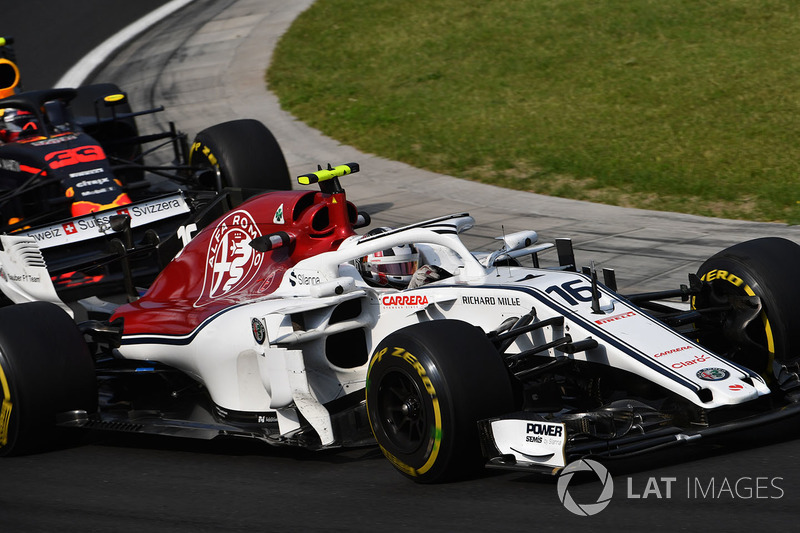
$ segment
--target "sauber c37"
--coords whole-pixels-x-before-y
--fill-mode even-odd
[[[800,261],[800,246],[784,239],[759,239],[736,245],[709,258],[681,287],[661,292],[620,295],[612,271],[577,267],[569,240],[541,244],[535,231],[518,231],[499,238],[497,251],[470,252],[458,236],[475,224],[466,212],[448,215],[373,234],[356,233],[370,221],[347,199],[339,179],[359,169],[352,163],[299,176],[300,183],[319,186],[319,190],[277,191],[252,197],[198,231],[141,297],[108,310],[107,316],[76,324],[53,303],[33,302],[0,309],[0,363],[3,401],[0,454],[24,453],[39,448],[57,428],[87,428],[205,438],[228,435],[314,449],[377,444],[399,472],[419,482],[437,482],[469,475],[484,466],[555,473],[580,456],[613,457],[679,445],[797,415],[799,315],[793,311],[800,285],[784,265]],[[368,255],[413,243],[422,263],[446,275],[403,289],[370,285],[355,265]],[[20,237],[4,236],[4,249],[12,248]],[[558,259],[547,260],[551,247]]]

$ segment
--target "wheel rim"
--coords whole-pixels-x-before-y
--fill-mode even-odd
[[[8,451],[13,449],[16,438],[18,420],[19,406],[18,400],[12,396],[11,387],[11,376],[9,371],[7,362],[3,361],[3,354],[0,352],[0,402],[2,405],[0,407],[0,456],[6,455]]]
[[[428,422],[423,397],[417,384],[408,373],[400,371],[393,371],[384,376],[379,386],[377,395],[378,411],[385,435],[396,448],[398,452],[405,454],[412,454],[428,441]]]
[[[736,362],[763,374],[769,370],[769,363],[775,349],[770,323],[763,307],[756,315],[754,309],[742,304],[741,301],[724,313],[723,326],[718,332],[706,333],[701,340],[704,346]],[[707,301],[702,302],[699,308],[729,305],[739,299],[751,297],[752,293],[726,282],[712,281],[713,291]]]

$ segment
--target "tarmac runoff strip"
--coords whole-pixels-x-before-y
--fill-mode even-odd
[[[468,211],[476,218],[476,228],[462,236],[471,249],[490,250],[497,246],[496,236],[522,229],[536,229],[544,242],[561,237],[572,237],[580,267],[594,261],[598,268],[615,268],[620,289],[626,292],[677,288],[708,257],[734,243],[762,236],[782,236],[800,243],[800,227],[781,224],[759,223],[617,207],[513,191],[429,172],[362,152],[336,141],[307,126],[281,108],[276,96],[264,88],[264,70],[269,63],[276,42],[300,13],[313,4],[313,0],[231,0],[223,6],[204,0],[195,0],[168,29],[156,27],[142,39],[132,42],[95,75],[96,81],[115,81],[136,99],[141,93],[154,100],[144,104],[165,104],[166,110],[158,121],[172,120],[190,135],[212,124],[236,118],[255,118],[265,123],[280,142],[293,175],[307,173],[320,164],[354,161],[361,164],[362,172],[343,182],[349,199],[372,216],[374,226],[399,226],[440,214]],[[172,46],[170,38],[174,40],[175,53],[162,61],[158,53]],[[130,69],[129,60],[138,66]]]

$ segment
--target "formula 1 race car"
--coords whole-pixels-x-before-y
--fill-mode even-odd
[[[800,283],[782,266],[800,260],[800,245],[773,237],[745,242],[714,255],[689,277],[689,284],[670,291],[622,296],[616,292],[613,272],[577,268],[569,239],[540,244],[534,230],[505,234],[497,251],[472,254],[458,237],[475,223],[466,212],[449,215],[398,228],[355,234],[369,219],[348,201],[338,179],[359,169],[352,163],[299,176],[300,184],[319,184],[320,191],[277,191],[253,197],[202,229],[173,259],[141,298],[109,310],[109,316],[76,324],[52,303],[34,302],[0,309],[0,371],[3,399],[0,423],[0,455],[26,453],[51,443],[53,428],[86,428],[204,438],[227,435],[316,449],[377,443],[398,471],[419,482],[439,482],[474,473],[483,466],[556,473],[577,457],[617,456],[676,445],[798,414],[797,358],[800,329],[793,306],[800,296]],[[540,265],[545,251],[555,247],[559,264]],[[26,237],[4,236],[4,248],[12,248]],[[412,273],[405,259],[425,263]]]
[[[194,231],[240,202],[246,195],[271,189],[292,189],[286,162],[276,140],[265,126],[256,120],[236,120],[212,126],[200,132],[189,147],[187,136],[170,123],[168,131],[145,135],[139,134],[136,118],[162,111],[163,107],[132,112],[126,96],[117,86],[107,83],[78,87],[19,92],[19,73],[9,47],[9,39],[0,38],[0,101],[0,233],[31,236],[36,239],[60,297],[70,299],[122,291],[123,268],[133,271],[135,283],[147,285],[181,247],[176,232]],[[129,258],[130,242],[110,237],[113,217],[125,214],[133,242],[147,241],[151,248]],[[24,301],[20,295],[30,289],[3,291],[12,302]]]

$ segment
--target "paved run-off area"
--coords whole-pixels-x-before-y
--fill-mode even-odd
[[[95,81],[115,81],[131,95],[135,107],[163,105],[168,109],[156,118],[157,126],[164,127],[169,119],[191,136],[206,126],[237,118],[255,118],[265,123],[280,142],[293,175],[315,170],[317,164],[360,162],[361,173],[342,179],[350,200],[373,216],[373,225],[396,226],[455,212],[469,212],[476,220],[476,227],[463,237],[471,248],[493,249],[495,237],[522,229],[535,229],[543,242],[560,237],[572,237],[579,265],[615,268],[621,292],[673,288],[687,281],[687,273],[694,272],[703,260],[721,249],[741,241],[762,236],[782,236],[800,243],[800,227],[719,219],[607,206],[503,189],[429,172],[361,152],[343,145],[300,122],[280,108],[277,97],[266,89],[264,75],[275,44],[297,15],[314,3],[310,0],[196,0],[147,31],[96,74]],[[546,254],[542,261],[545,266],[551,258]],[[409,142],[413,142],[413,132],[408,132]]]

